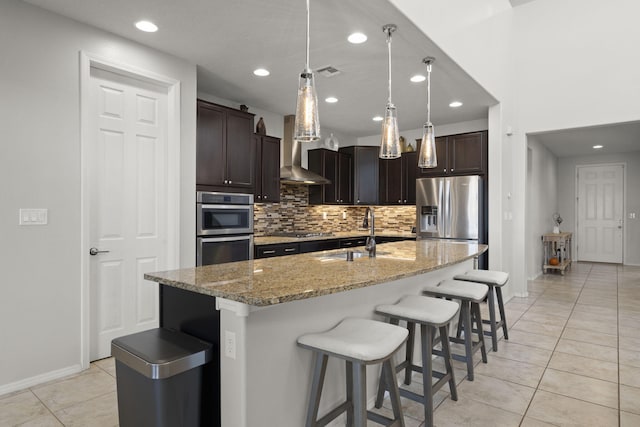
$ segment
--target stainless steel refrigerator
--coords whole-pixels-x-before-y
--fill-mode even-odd
[[[439,239],[467,240],[478,241],[482,233],[480,227],[482,208],[482,189],[480,176],[461,176],[459,177],[425,178],[417,179],[416,186],[416,203],[417,215],[416,222],[418,239],[432,238]]]

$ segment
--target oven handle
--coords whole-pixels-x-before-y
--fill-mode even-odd
[[[253,205],[228,205],[208,204],[197,204],[203,208],[209,208],[235,210],[253,210]]]
[[[246,235],[248,236],[244,236],[222,237],[199,237],[198,240],[204,242],[202,243],[215,242],[239,241],[244,240],[253,240],[253,235]]]

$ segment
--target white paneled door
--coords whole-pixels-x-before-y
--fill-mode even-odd
[[[578,180],[577,237],[578,261],[617,263],[623,263],[623,231],[624,221],[623,178],[624,170],[623,165],[581,166],[577,168]]]
[[[90,76],[91,84],[88,109],[91,137],[87,148],[90,152],[89,172],[90,200],[89,223],[91,250],[86,256],[90,256],[90,359],[94,360],[110,356],[110,341],[120,336],[156,327],[159,321],[157,284],[142,279],[145,272],[164,270],[167,260],[166,213],[167,181],[166,177],[167,145],[167,89],[140,80],[92,67]]]

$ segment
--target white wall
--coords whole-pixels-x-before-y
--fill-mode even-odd
[[[533,137],[528,137],[527,182],[527,258],[528,262],[527,277],[533,279],[542,273],[543,249],[540,235],[553,232],[553,214],[559,211],[564,220],[566,214],[558,209],[558,159],[545,146],[541,144]]]
[[[80,275],[81,261],[87,254],[80,254],[80,180],[81,174],[79,54],[81,50],[173,78],[181,82],[181,238],[180,243],[181,265],[194,265],[195,249],[194,225],[195,215],[195,122],[196,70],[194,65],[16,0],[3,0],[0,4],[0,70],[0,127],[3,131],[0,146],[0,180],[2,187],[0,207],[0,263],[2,274],[0,306],[0,394],[76,370],[80,369],[81,282]],[[49,222],[47,226],[18,227],[18,208],[49,208]]]
[[[638,188],[640,181],[640,151],[631,153],[611,154],[604,154],[566,158],[560,158],[558,162],[558,201],[558,208],[564,220],[561,226],[561,230],[576,232],[575,222],[576,212],[576,166],[583,165],[615,163],[625,163],[626,186],[624,190],[626,201],[625,221],[624,226],[625,245],[623,251],[625,264],[640,265],[640,192]],[[578,239],[573,238],[573,255],[577,255],[575,248]],[[629,213],[636,213],[636,219],[629,219]]]

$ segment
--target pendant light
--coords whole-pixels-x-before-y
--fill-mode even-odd
[[[388,55],[388,100],[386,105],[382,128],[382,136],[379,157],[383,159],[394,159],[401,157],[401,150],[399,138],[399,132],[397,120],[397,111],[392,102],[391,93],[391,35],[398,28],[393,24],[388,24],[383,27],[383,32],[387,35]]]
[[[300,74],[300,78],[297,99],[296,116],[295,114],[294,140],[305,142],[315,141],[320,139],[320,127],[318,115],[318,104],[314,81],[313,74],[309,66],[309,48],[310,38],[309,34],[310,22],[309,0],[306,0],[307,23],[306,32],[306,63],[304,71]]]
[[[427,66],[427,120],[423,127],[423,135],[418,160],[418,167],[423,168],[435,168],[437,165],[437,159],[435,141],[435,133],[433,124],[431,123],[430,114],[430,104],[431,88],[430,79],[432,68],[432,64],[436,59],[432,57],[427,57],[422,60]]]

